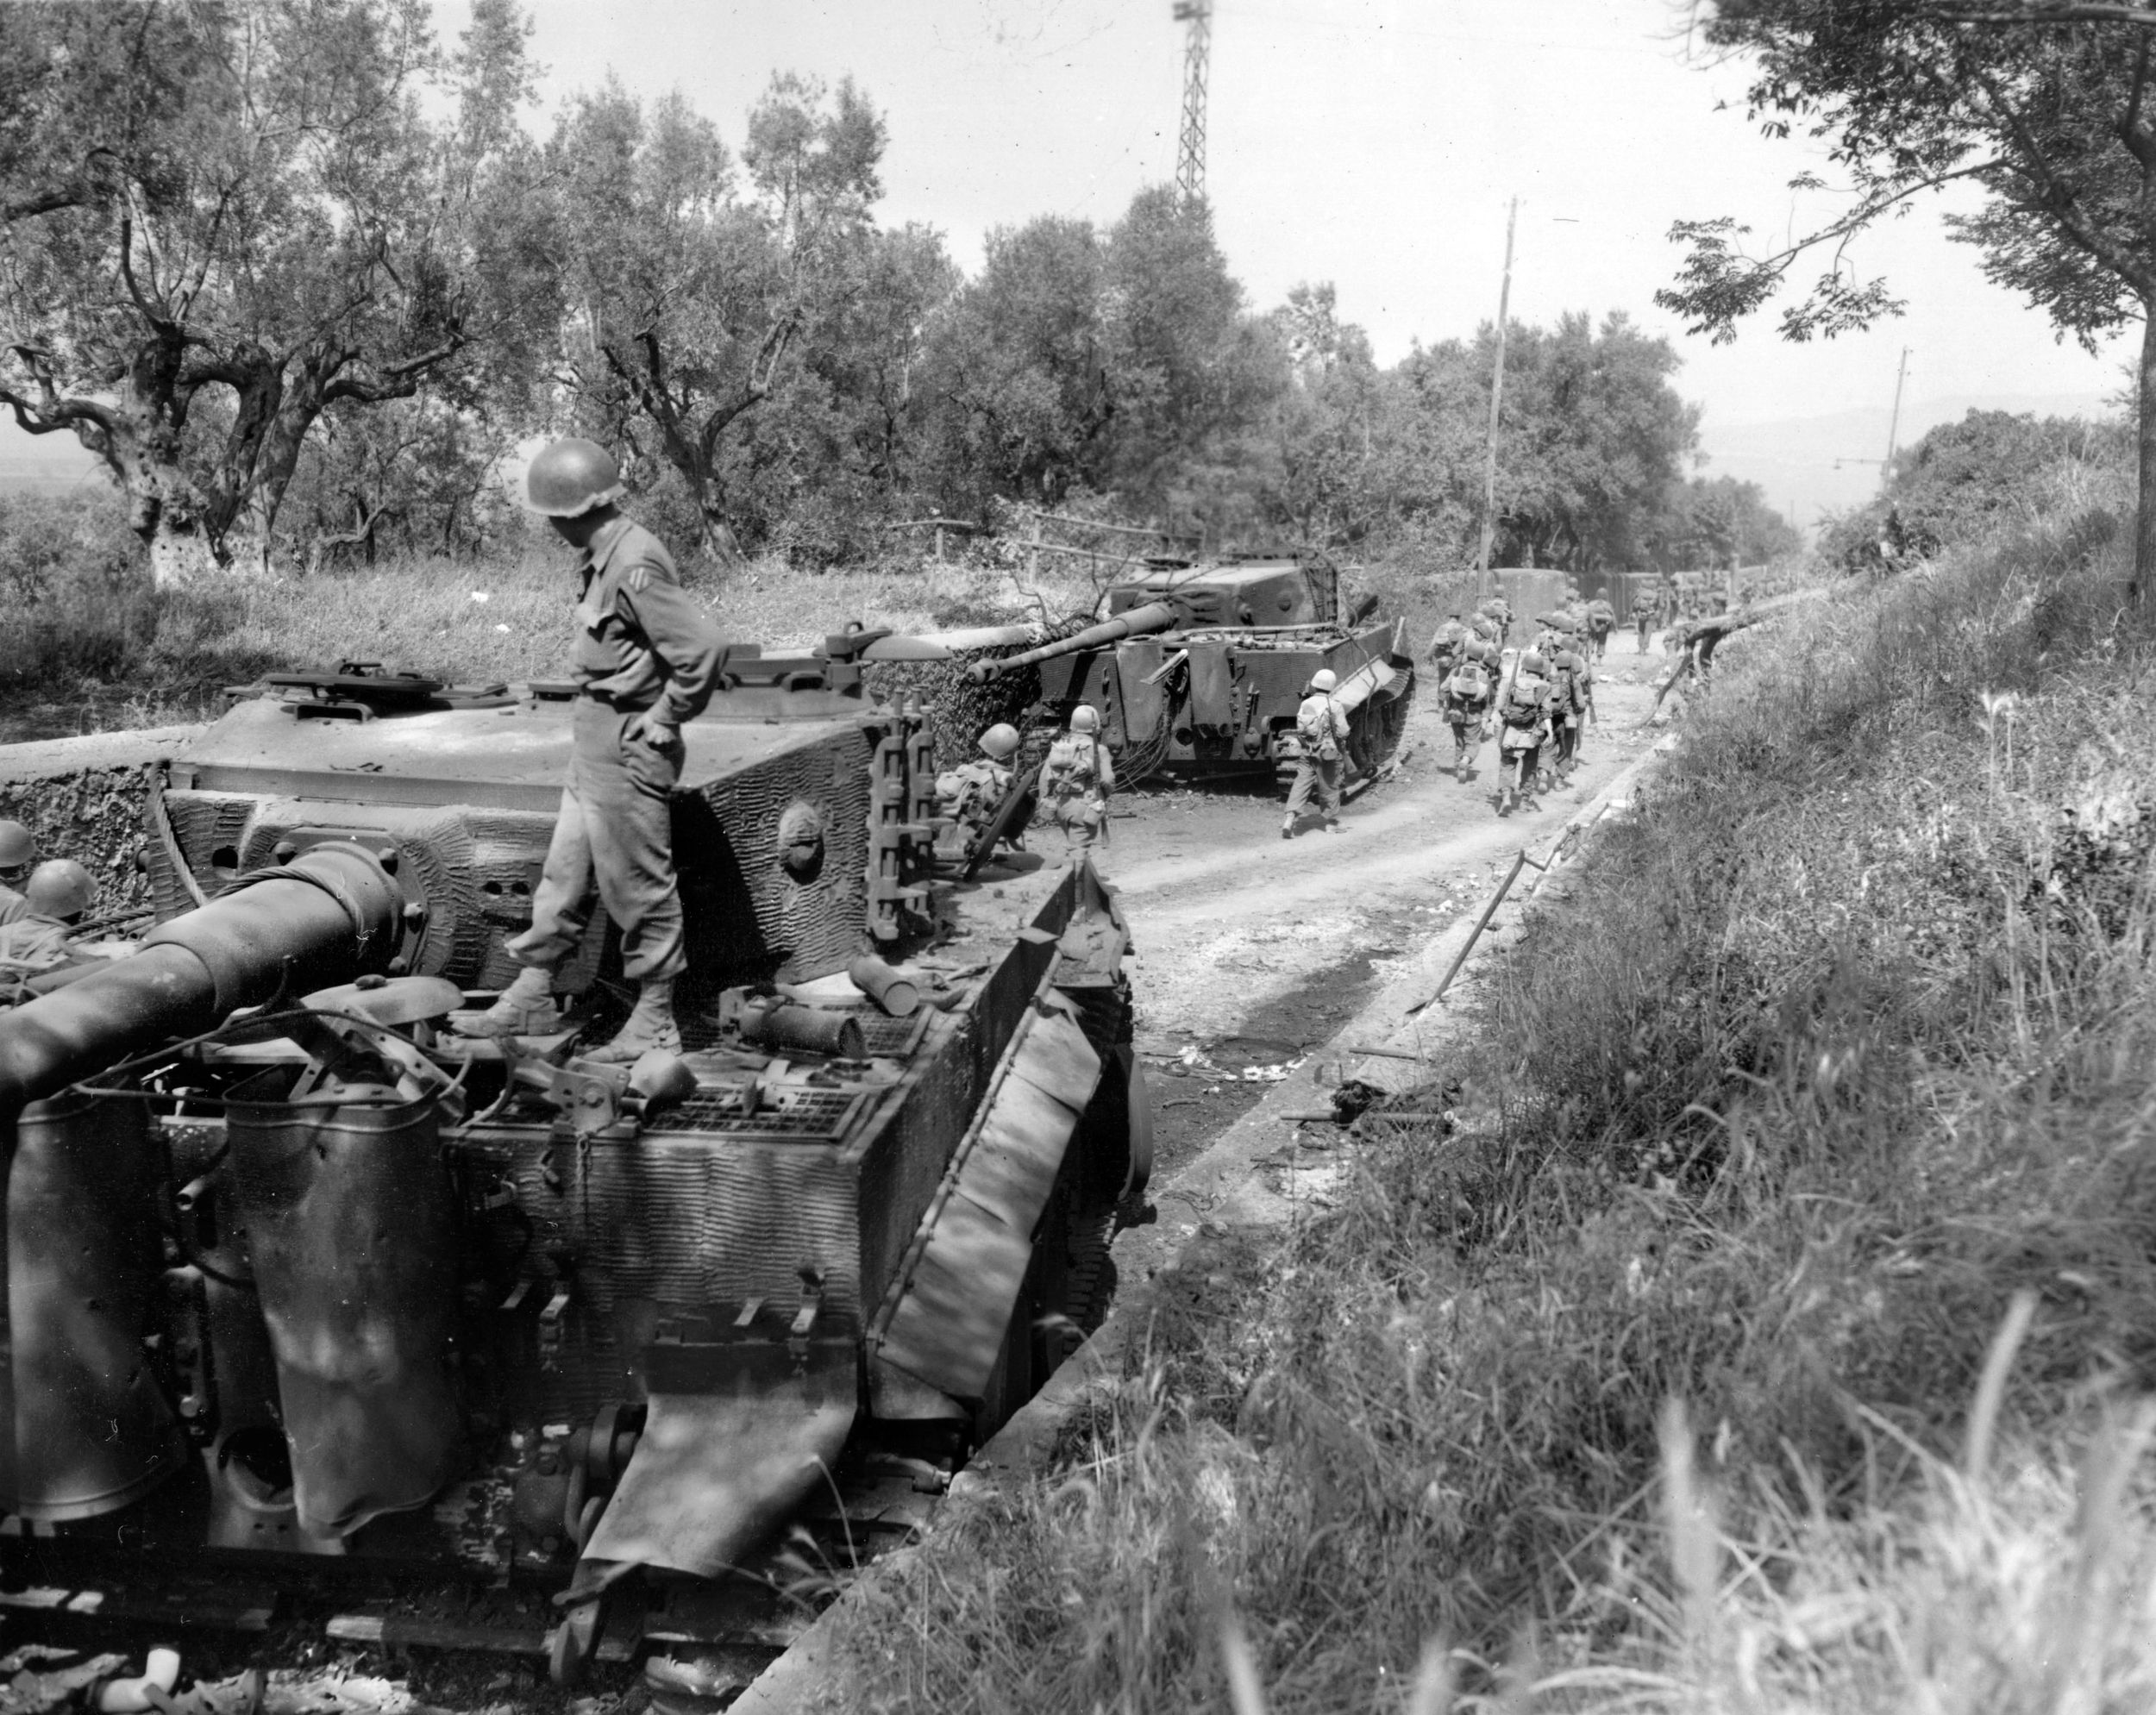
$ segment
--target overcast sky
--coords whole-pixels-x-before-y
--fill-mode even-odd
[[[1946,241],[1934,203],[1852,247],[1858,266],[1891,279],[1909,313],[1867,335],[1792,347],[1764,320],[1729,347],[1690,339],[1651,302],[1678,260],[1664,235],[1673,220],[1733,213],[1768,238],[1827,212],[1826,198],[1791,197],[1785,182],[1817,155],[1760,138],[1742,113],[1743,69],[1687,53],[1679,5],[1658,0],[1214,0],[1207,185],[1221,243],[1257,308],[1273,306],[1299,281],[1335,281],[1343,313],[1367,328],[1386,361],[1420,341],[1465,336],[1495,313],[1507,197],[1521,198],[1512,304],[1515,318],[1545,324],[1566,310],[1620,310],[1679,343],[1679,391],[1703,404],[1708,451],[1724,428],[1889,405],[1902,347],[1908,346],[1910,403],[1946,398],[2097,399],[2120,388],[2122,344],[2096,359],[2055,341],[2043,316],[1982,280],[1972,250]],[[537,0],[534,45],[548,105],[611,74],[642,95],[680,87],[737,143],[748,110],[774,69],[856,78],[887,117],[885,220],[931,222],[970,269],[990,228],[1049,212],[1112,222],[1139,187],[1173,178],[1185,30],[1161,0]],[[464,26],[468,7],[447,0],[436,10],[445,41]],[[1850,456],[1878,458],[1869,435]]]

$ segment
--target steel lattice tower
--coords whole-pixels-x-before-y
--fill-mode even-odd
[[[1188,26],[1176,185],[1185,201],[1197,201],[1204,197],[1206,139],[1206,109],[1210,30],[1213,0],[1175,0],[1172,16]]]

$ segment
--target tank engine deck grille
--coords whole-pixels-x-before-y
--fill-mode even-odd
[[[723,1135],[743,1141],[838,1142],[847,1135],[867,1097],[857,1092],[795,1088],[773,1093],[769,1102],[750,1115],[740,1112],[737,1098],[730,1092],[700,1092],[667,1111],[661,1124],[662,1130]]]

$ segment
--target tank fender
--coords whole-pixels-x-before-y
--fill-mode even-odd
[[[1000,1063],[992,1092],[957,1150],[924,1221],[913,1261],[879,1314],[874,1335],[876,1359],[956,1399],[981,1399],[996,1361],[1031,1257],[1033,1234],[1061,1168],[1065,1150],[1100,1076],[1102,1061],[1087,1037],[1072,1002],[1053,993],[1037,1000]]]

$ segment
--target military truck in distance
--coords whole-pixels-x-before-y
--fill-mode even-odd
[[[1351,719],[1350,781],[1381,773],[1398,747],[1414,690],[1414,667],[1401,622],[1374,618],[1375,600],[1344,613],[1338,571],[1323,558],[1257,554],[1202,565],[1169,557],[1149,560],[1144,577],[1112,586],[1105,596],[1106,618],[1018,654],[975,660],[968,671],[982,682],[1034,669],[1040,682],[1032,717],[1039,725],[1060,725],[1077,703],[1090,703],[1101,712],[1104,738],[1126,783],[1163,772],[1199,778],[1284,768],[1297,760],[1294,714],[1318,669],[1332,668]]]
[[[145,860],[162,921],[130,955],[33,978],[0,1011],[0,1144],[5,1144],[5,1341],[0,1357],[0,1587],[49,1592],[55,1627],[142,1586],[200,1574],[184,1605],[209,1612],[224,1580],[277,1603],[302,1567],[335,1588],[331,1638],[447,1643],[413,1590],[437,1578],[461,1647],[547,1649],[566,1680],[605,1645],[617,1660],[769,1636],[772,1579],[733,1576],[789,1518],[838,1504],[835,1558],[920,1515],[921,1498],[1026,1397],[1102,1311],[1107,1238],[1144,1183],[1150,1152],[1119,914],[1087,866],[1009,878],[959,907],[930,864],[934,782],[918,713],[864,698],[856,633],[799,656],[737,651],[710,712],[688,725],[674,827],[692,964],[681,992],[686,1051],[620,1068],[579,1059],[578,1042],[618,1015],[617,942],[600,915],[567,978],[581,997],[561,1036],[522,1046],[456,1036],[443,1021],[507,980],[504,939],[527,921],[569,755],[567,687],[459,686],[356,668],[288,678],[236,705],[178,760],[147,811]]]

